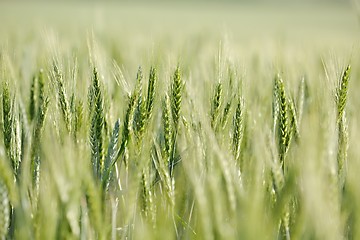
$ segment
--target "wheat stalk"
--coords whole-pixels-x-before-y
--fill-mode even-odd
[[[345,166],[347,162],[347,157],[349,137],[345,108],[347,100],[348,91],[348,87],[350,75],[351,68],[349,64],[346,69],[345,69],[337,87],[336,91],[337,109],[337,113],[338,120],[337,118],[338,134],[338,143],[337,162],[339,183],[341,188],[343,187],[345,180],[345,170],[346,172]]]
[[[1,179],[0,182],[0,238],[5,240],[8,233],[8,229],[10,225],[10,205],[8,195],[8,191],[3,181]]]

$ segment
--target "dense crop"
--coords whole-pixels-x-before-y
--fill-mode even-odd
[[[29,63],[14,53],[24,51],[26,44],[1,48],[0,55],[1,130],[0,153],[0,239],[19,239],[358,239],[360,235],[360,183],[358,175],[360,150],[357,146],[359,134],[357,122],[360,117],[356,90],[359,86],[359,54],[354,49],[352,57],[339,53],[338,58],[315,51],[311,47],[303,52],[284,46],[274,53],[244,51],[244,58],[231,40],[219,45],[216,38],[184,35],[177,42],[190,41],[190,51],[185,51],[173,41],[160,47],[145,57],[128,53],[124,42],[100,34],[87,39],[87,47],[55,41],[44,48],[36,48]],[[30,37],[33,44],[43,44],[42,40]],[[130,45],[140,48],[144,46],[135,42]]]

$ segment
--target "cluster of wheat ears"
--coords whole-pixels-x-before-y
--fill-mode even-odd
[[[352,181],[348,181],[347,171],[349,136],[346,108],[350,75],[350,65],[345,68],[331,94],[335,115],[327,115],[327,121],[334,122],[334,129],[325,129],[320,133],[336,132],[328,138],[337,143],[328,150],[330,144],[317,144],[315,154],[309,150],[316,168],[308,161],[300,162],[305,157],[301,151],[313,143],[303,133],[308,120],[313,125],[312,115],[321,104],[311,102],[311,93],[315,93],[304,76],[298,82],[297,91],[292,91],[280,74],[275,74],[269,100],[260,104],[269,110],[270,116],[262,128],[256,128],[257,111],[250,102],[254,101],[256,93],[252,92],[246,94],[241,79],[230,66],[228,72],[200,91],[187,82],[190,73],[183,74],[181,64],[169,70],[155,65],[147,71],[140,67],[133,79],[127,79],[116,64],[112,70],[115,84],[109,90],[107,76],[93,63],[86,69],[81,69],[76,60],[67,71],[62,61],[56,59],[35,71],[28,87],[19,88],[20,80],[14,80],[13,67],[1,60],[2,138],[0,161],[0,238],[5,239],[169,239],[175,238],[218,239],[274,239],[356,238],[359,212],[356,200],[358,196]],[[327,168],[318,171],[322,166],[316,158],[325,158],[336,152],[336,161],[329,160]],[[196,91],[205,92],[206,102],[201,106]],[[324,203],[325,208],[312,209]],[[314,198],[317,202],[313,208],[311,202]],[[318,190],[319,196],[311,197]]]

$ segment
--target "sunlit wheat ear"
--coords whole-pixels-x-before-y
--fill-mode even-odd
[[[42,70],[41,68],[38,74],[37,83],[37,88],[38,92],[37,93],[38,95],[36,99],[37,99],[37,117],[40,113],[38,112],[43,105],[44,107],[44,103],[48,101],[47,97],[45,95],[45,81],[43,68]]]
[[[155,222],[155,213],[153,195],[151,188],[149,172],[149,168],[145,167],[142,171],[141,178],[141,193],[142,207],[143,213],[147,219],[151,221],[153,225]]]
[[[38,87],[34,94],[37,96],[33,96],[35,108],[34,124],[32,133],[30,153],[31,160],[30,169],[31,174],[33,182],[33,187],[38,190],[40,175],[40,151],[41,137],[42,133],[49,102],[49,99],[45,95],[45,82],[43,70],[41,69],[38,74],[38,76],[33,80],[37,82],[33,84]],[[24,125],[23,127],[23,134],[25,133]],[[25,136],[22,136],[23,140],[25,140]]]
[[[279,117],[278,136],[278,140],[279,152],[280,162],[282,166],[283,170],[285,170],[285,165],[284,160],[289,147],[290,141],[290,127],[288,113],[288,101],[285,93],[285,89],[283,81],[278,74],[276,77],[276,83],[277,89],[276,87],[277,92],[279,108]]]
[[[289,134],[293,134],[295,139],[295,141],[299,141],[300,137],[300,133],[298,121],[298,117],[297,119],[298,114],[297,114],[294,102],[295,101],[291,98],[289,98],[288,102],[289,110],[290,124],[291,130]]]
[[[338,149],[337,156],[338,174],[340,187],[342,187],[345,181],[345,172],[346,168],[345,167],[347,159],[347,155],[349,142],[349,136],[345,110],[346,102],[347,102],[348,88],[351,68],[349,64],[345,70],[339,82],[339,84],[336,90],[337,111],[338,139]]]
[[[138,77],[137,82],[135,87],[136,95],[138,96],[137,99],[136,107],[134,113],[133,127],[134,133],[137,139],[137,143],[140,144],[145,129],[146,117],[147,114],[146,109],[146,103],[143,95],[142,86],[143,85],[142,80],[143,79],[142,70],[140,66],[138,72]]]
[[[232,143],[233,153],[237,164],[241,164],[239,162],[240,153],[241,149],[240,149],[242,141],[244,134],[244,122],[245,108],[244,99],[241,97],[239,97],[236,108],[235,113],[233,120],[233,139]]]
[[[36,96],[37,98],[36,93],[37,77],[35,74],[32,79],[32,81],[30,89],[30,94],[29,111],[29,118],[31,122],[35,117],[36,113],[36,100],[37,102]]]
[[[71,118],[70,107],[64,83],[63,75],[58,66],[55,62],[53,65],[53,70],[54,80],[56,84],[57,88],[58,105],[61,110],[62,115],[65,123],[66,128],[69,133],[71,132]]]
[[[12,157],[12,151],[11,146],[12,148],[13,128],[13,106],[12,104],[9,90],[9,86],[7,82],[6,82],[4,83],[3,84],[2,99],[3,107],[3,130],[4,144],[6,152],[6,154],[8,158],[11,163],[14,170],[14,172],[16,167],[15,164],[14,160]]]
[[[121,142],[120,148],[117,155],[112,164],[112,166],[116,162],[118,158],[123,156],[125,152],[131,136],[131,130],[133,129],[134,113],[136,109],[136,105],[138,101],[138,93],[139,91],[136,86],[132,93],[128,98],[128,104],[125,115],[122,133]],[[142,76],[142,72],[140,67],[137,73],[136,80],[137,83],[141,82]],[[128,163],[126,158],[125,158],[121,160],[123,160],[126,167],[127,169]]]
[[[157,80],[157,71],[155,67],[151,67],[149,77],[147,94],[146,103],[146,119],[149,120],[152,114],[153,110],[154,103],[155,99],[156,88]]]
[[[172,116],[174,124],[174,127],[177,131],[180,116],[182,97],[182,93],[184,85],[184,84],[181,77],[180,67],[178,66],[175,71],[173,77],[172,83],[171,84],[171,93],[170,97],[171,103],[171,108]]]
[[[13,159],[15,167],[14,172],[16,178],[18,178],[18,177],[20,170],[21,160],[22,162],[23,151],[22,147],[24,143],[21,141],[23,141],[22,136],[23,132],[22,125],[22,119],[23,117],[21,111],[20,106],[17,107],[16,115],[14,114],[14,128],[13,155]]]
[[[163,154],[166,161],[168,166],[170,159],[172,150],[173,138],[173,129],[171,111],[171,106],[170,99],[168,95],[165,95],[164,102],[163,100],[162,121],[163,126],[164,142]]]
[[[37,193],[38,191],[40,176],[40,151],[42,134],[49,103],[49,99],[48,98],[44,96],[44,92],[42,91],[38,93],[41,95],[38,99],[42,99],[39,103],[38,112],[32,138],[31,155],[31,172],[33,180],[33,184],[36,190]]]
[[[211,126],[214,130],[216,128],[220,110],[222,99],[222,84],[220,81],[216,86],[214,92],[214,94],[211,100]]]
[[[134,114],[134,132],[137,138],[137,144],[140,149],[144,135],[145,130],[149,125],[152,114],[155,96],[155,88],[157,79],[156,70],[155,68],[151,67],[149,76],[147,94],[145,99],[142,93],[142,75],[141,68],[139,68],[138,78],[138,82],[135,88],[138,97],[137,104]]]
[[[225,106],[223,112],[221,122],[222,129],[224,129],[226,126],[227,125],[230,113],[230,109],[232,104],[232,99],[228,101]]]
[[[348,86],[350,75],[351,67],[349,64],[343,73],[336,90],[337,113],[337,121],[340,122],[344,113],[347,100]]]
[[[73,127],[74,130],[73,131],[75,141],[77,141],[78,135],[79,132],[81,131],[84,119],[84,111],[83,102],[79,100],[75,104],[74,116]]]
[[[278,82],[276,76],[274,79],[274,83],[272,93],[272,118],[273,122],[272,131],[275,137],[277,131],[279,116],[280,109],[279,104],[278,98],[279,100],[278,91]]]
[[[91,114],[90,136],[91,156],[91,160],[93,168],[93,172],[95,177],[100,178],[103,165],[103,134],[104,118],[103,101],[100,86],[98,73],[95,67],[93,73],[92,84],[89,91],[90,96],[89,96],[91,104],[90,114]]]
[[[103,190],[105,193],[108,189],[108,187],[110,182],[110,178],[112,173],[112,167],[111,163],[114,162],[117,154],[118,146],[119,135],[120,125],[120,120],[116,120],[112,133],[108,148],[107,154],[105,159],[103,171],[102,176],[102,184]]]

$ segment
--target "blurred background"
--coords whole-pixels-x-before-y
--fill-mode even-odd
[[[120,62],[126,62],[137,67],[139,60],[147,59],[160,48],[162,53],[191,59],[194,53],[201,52],[205,53],[209,56],[214,56],[220,44],[230,45],[229,50],[233,55],[240,56],[246,61],[246,56],[272,56],[276,53],[282,52],[289,57],[305,53],[334,51],[340,53],[346,52],[347,56],[359,49],[360,35],[359,1],[339,0],[272,1],[268,0],[242,1],[228,0],[220,1],[104,1],[0,1],[0,46],[9,49],[24,46],[34,52],[39,48],[44,48],[43,43],[55,40],[63,47],[79,49],[87,44],[89,39],[95,39],[114,54],[110,57]]]
[[[34,30],[42,31],[53,29],[62,34],[66,35],[84,33],[91,31],[97,33],[118,36],[125,35],[143,35],[148,39],[162,35],[173,36],[187,34],[202,34],[219,35],[229,34],[237,40],[244,41],[266,41],[270,38],[293,41],[343,41],[350,38],[358,37],[360,32],[358,4],[354,1],[346,0],[338,0],[272,1],[268,0],[242,1],[229,0],[219,1],[124,1],[69,1],[0,1],[0,30],[2,40],[7,37],[5,33],[28,34]]]

